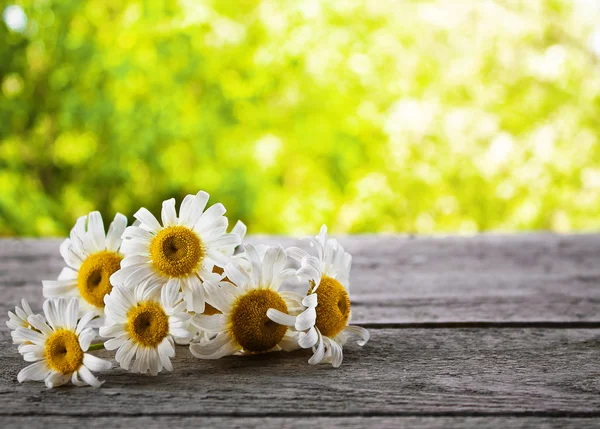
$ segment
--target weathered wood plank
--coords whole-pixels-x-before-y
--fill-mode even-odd
[[[528,416],[600,417],[600,330],[506,329],[383,329],[372,331],[372,341],[362,349],[353,345],[346,348],[343,366],[337,370],[325,365],[313,367],[306,363],[309,353],[305,351],[242,357],[230,357],[215,361],[195,360],[184,347],[178,348],[174,373],[161,374],[157,377],[134,375],[118,369],[100,376],[107,382],[99,391],[88,388],[64,388],[49,390],[34,382],[19,384],[15,376],[24,365],[13,346],[2,340],[0,354],[0,416],[62,415],[66,416],[105,415],[132,416],[146,415],[169,416],[261,416],[282,417],[305,416],[323,417],[344,416],[351,417],[408,415],[497,416],[518,414]]]
[[[352,280],[353,318],[356,323],[487,322],[589,321],[600,322],[600,235],[570,235],[531,234],[514,236],[483,235],[472,237],[437,237],[419,238],[395,236],[362,236],[340,237],[340,241],[354,256]],[[23,295],[31,300],[35,308],[41,308],[41,280],[55,278],[63,264],[57,251],[60,240],[5,239],[0,241],[0,313],[5,314]],[[298,240],[287,238],[250,236],[250,242],[289,245],[298,244]]]
[[[548,418],[526,417],[313,417],[290,417],[286,418],[268,417],[249,418],[245,417],[188,417],[182,416],[154,417],[100,417],[95,415],[88,417],[41,416],[29,417],[3,417],[0,423],[4,429],[12,429],[27,427],[41,427],[80,428],[84,425],[87,429],[126,428],[140,428],[149,429],[210,427],[211,428],[234,428],[249,429],[254,428],[269,429],[292,428],[368,428],[372,429],[385,428],[401,428],[428,429],[461,427],[467,429],[493,428],[502,429],[540,428],[551,429],[586,429],[597,428],[600,424],[600,419],[592,418]]]

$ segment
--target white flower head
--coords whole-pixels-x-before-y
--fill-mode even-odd
[[[110,292],[112,288],[110,277],[120,268],[120,264],[123,257],[120,253],[121,237],[127,225],[127,218],[118,212],[109,227],[108,233],[105,233],[104,224],[101,214],[95,211],[86,216],[79,217],[69,236],[60,246],[60,252],[67,266],[61,272],[56,281],[43,281],[43,293],[45,298],[58,297],[78,297],[82,311],[91,311],[100,316],[104,316],[104,296]]]
[[[307,308],[296,319],[295,328],[299,331],[303,331],[299,337],[299,345],[304,348],[312,348],[314,353],[309,362],[310,364],[331,363],[335,367],[339,367],[343,359],[342,347],[351,337],[357,337],[359,345],[363,346],[369,340],[369,334],[367,330],[361,327],[348,325],[350,317],[349,278],[352,258],[335,239],[327,239],[327,226],[323,225],[318,236],[306,238],[317,251],[317,256],[312,256],[300,248],[292,247],[287,250],[289,256],[299,262],[301,266],[297,273],[299,277],[308,280],[309,287],[307,296],[303,299],[302,304]]]
[[[218,282],[222,277],[213,271],[215,266],[224,267],[230,260],[229,250],[240,244],[241,236],[237,233],[226,233],[228,221],[224,214],[226,210],[222,204],[215,204],[204,211],[209,198],[206,192],[201,191],[194,195],[187,195],[181,203],[178,217],[175,207],[175,199],[170,199],[163,202],[161,215],[162,225],[147,209],[142,208],[133,216],[140,222],[127,228],[123,235],[122,251],[125,256],[120,269],[111,278],[113,285],[128,282],[132,284],[140,284],[146,281],[159,284],[174,284],[183,291],[187,309],[199,313],[203,313],[205,302],[203,281]]]
[[[293,350],[298,348],[297,339],[298,333],[289,327],[294,325],[298,313],[303,310],[301,303],[302,297],[292,292],[278,291],[284,280],[295,274],[295,270],[285,268],[287,259],[284,249],[280,246],[267,248],[262,258],[254,246],[245,243],[244,250],[245,256],[250,263],[248,269],[237,260],[225,266],[225,273],[230,282],[223,281],[218,284],[207,283],[208,300],[221,314],[193,316],[192,323],[200,330],[209,334],[203,341],[192,343],[189,349],[194,356],[204,359],[215,359],[237,353],[258,353],[277,350]]]
[[[107,320],[109,324],[100,328],[100,335],[111,339],[105,342],[106,350],[117,350],[115,358],[122,368],[135,373],[147,373],[157,375],[163,368],[168,371],[172,371],[171,357],[175,356],[174,340],[190,341],[192,334],[188,329],[190,316],[185,310],[185,304],[177,284],[170,282],[164,286],[147,281],[134,287],[126,285],[116,285],[110,294],[105,297]],[[135,362],[131,363],[135,356]]]
[[[99,387],[103,384],[91,372],[111,369],[111,363],[87,353],[89,346],[95,335],[95,331],[86,326],[94,316],[94,312],[86,312],[78,322],[79,308],[79,301],[73,297],[68,300],[64,298],[49,299],[44,302],[43,308],[45,316],[39,315],[30,315],[27,320],[32,329],[20,327],[16,329],[19,336],[25,338],[30,343],[21,345],[19,350],[25,361],[34,363],[20,371],[17,378],[19,382],[29,380],[44,381],[48,389],[65,384],[70,380],[74,385]]]
[[[21,304],[22,308],[15,306],[15,312],[8,311],[9,320],[5,322],[7,326],[12,330],[11,335],[13,339],[13,344],[18,344],[20,349],[23,344],[27,344],[29,342],[26,339],[19,335],[17,328],[21,327],[22,328],[31,329],[31,327],[27,320],[29,316],[34,315],[29,304],[26,299],[22,299]]]

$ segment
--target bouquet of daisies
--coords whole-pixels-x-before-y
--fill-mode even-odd
[[[240,355],[311,348],[313,352],[309,364],[330,363],[336,368],[343,362],[342,346],[354,337],[362,347],[370,337],[366,329],[348,324],[350,318],[349,279],[352,258],[335,239],[328,238],[325,225],[316,237],[308,237],[312,253],[296,248],[259,246],[243,243],[247,228],[239,221],[228,234],[224,205],[217,203],[206,209],[209,195],[202,191],[184,198],[177,214],[174,198],[163,202],[160,222],[145,207],[136,212],[133,226],[127,226],[127,217],[117,213],[106,233],[101,215],[97,211],[79,218],[59,250],[66,264],[56,280],[43,282],[43,314],[34,314],[25,299],[9,316],[8,324],[13,339],[25,361],[33,363],[19,372],[18,381],[43,380],[48,388],[68,383],[98,387],[102,384],[93,373],[112,369],[112,363],[91,354],[95,350],[105,349],[115,351],[114,359],[124,370],[155,375],[163,370],[171,371],[177,345],[187,346],[194,356],[201,359],[216,359],[229,355]],[[305,283],[307,292],[303,295],[281,288],[285,281],[294,276]]]

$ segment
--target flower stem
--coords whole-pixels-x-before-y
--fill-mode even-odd
[[[104,347],[104,343],[98,343],[96,344],[91,344],[88,349],[90,351],[98,350],[102,350],[106,347]]]

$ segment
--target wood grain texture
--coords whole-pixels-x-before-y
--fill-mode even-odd
[[[600,322],[600,235],[572,235],[530,234],[514,236],[482,235],[471,237],[450,237],[364,236],[339,237],[340,242],[354,255],[351,292],[354,322],[394,324],[468,322]],[[27,297],[37,309],[41,308],[41,279],[55,279],[63,265],[57,249],[61,240],[1,239],[0,247],[0,313],[5,314],[23,297]],[[288,245],[298,245],[298,240],[282,237],[249,236],[249,242]]]
[[[600,417],[600,330],[506,329],[381,329],[372,331],[372,340],[363,348],[353,345],[346,346],[343,366],[336,370],[327,365],[313,366],[307,365],[308,351],[240,357],[234,356],[215,361],[202,361],[191,357],[186,347],[178,347],[174,373],[163,373],[156,377],[134,375],[118,369],[99,376],[107,382],[100,390],[70,387],[48,390],[36,382],[18,383],[15,376],[25,364],[7,339],[2,340],[0,356],[0,417],[42,415],[71,416],[175,416],[322,417],[459,416]],[[109,352],[103,350],[99,355],[109,357]]]
[[[34,417],[0,417],[0,423],[4,429],[14,429],[28,427],[58,427],[62,429],[73,428],[80,429],[83,425],[88,429],[124,428],[165,429],[207,427],[213,428],[250,429],[254,428],[267,429],[304,428],[310,429],[321,428],[345,429],[360,428],[378,429],[385,428],[440,429],[454,428],[477,429],[483,428],[500,429],[536,428],[541,429],[588,429],[597,428],[600,423],[600,419],[592,418],[549,418],[527,417],[290,417],[286,418],[270,417],[241,418],[237,417],[193,417],[179,416],[157,417],[94,417],[36,416]]]

